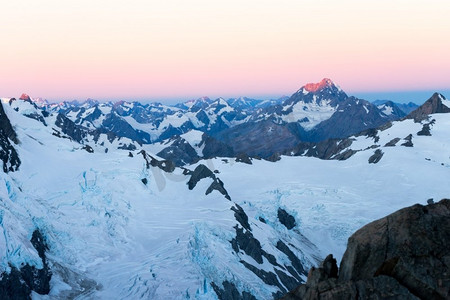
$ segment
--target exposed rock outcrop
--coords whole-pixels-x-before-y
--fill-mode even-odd
[[[142,154],[143,157],[146,162],[146,168],[149,169],[151,165],[152,167],[156,167],[164,171],[164,172],[171,173],[175,170],[175,165],[172,161],[168,160],[158,160],[152,156],[148,154],[145,150],[141,150],[138,154]]]
[[[249,156],[248,157],[245,153],[241,153],[236,156],[236,162],[239,162],[251,165],[252,163],[252,161]]]
[[[349,238],[347,249],[343,257],[338,274],[336,262],[330,254],[319,268],[312,268],[309,273],[307,283],[298,287],[282,298],[286,300],[301,299],[443,299],[450,299],[450,200],[445,199],[437,203],[424,206],[418,204],[398,211],[388,216],[373,222],[360,229]]]
[[[224,185],[223,181],[222,181],[214,175],[214,180],[211,184],[206,191],[206,195],[210,194],[212,191],[216,190],[222,194],[226,199],[231,200],[231,198],[228,193],[224,186]]]
[[[274,153],[283,151],[291,148],[301,141],[297,132],[295,132],[285,124],[277,124],[270,120],[264,120],[259,122],[254,122],[244,123],[219,132],[215,137],[221,141],[233,147],[234,153],[245,153],[250,156],[255,157],[269,157]]]
[[[222,300],[256,300],[256,299],[251,293],[244,291],[243,290],[242,295],[238,290],[234,284],[228,281],[223,281],[222,284],[223,288],[213,282],[211,284],[219,299]]]
[[[351,145],[354,139],[346,138],[341,140],[335,139],[330,139],[316,143],[305,142],[301,142],[291,149],[281,154],[285,154],[284,155],[316,157],[322,159],[328,160],[330,159],[341,160],[345,160],[349,158],[358,151],[348,149]]]
[[[431,131],[430,125],[433,125],[435,123],[435,119],[434,119],[429,123],[425,123],[422,128],[418,133],[417,131],[417,135],[422,136],[431,136],[431,134],[430,129]]]
[[[200,158],[196,151],[186,140],[179,136],[176,136],[168,141],[172,144],[160,151],[157,155],[165,159],[173,161],[177,166],[181,166],[193,163],[199,160]]]
[[[19,141],[17,135],[12,126],[9,119],[5,112],[2,104],[0,102],[0,158],[3,163],[3,171],[6,173],[12,171],[16,171],[21,163],[17,152],[13,146],[12,142],[18,145]]]
[[[72,121],[68,118],[62,114],[58,114],[56,120],[55,125],[61,129],[61,131],[75,141],[81,143],[82,141],[86,136],[87,135],[86,130],[82,130],[81,126],[78,126]]]
[[[409,147],[413,147],[412,136],[412,134],[409,134],[408,136],[403,139],[404,140],[406,141],[400,145],[402,146]]]
[[[241,257],[240,263],[257,276],[266,284],[277,288],[277,292],[272,293],[273,298],[277,299],[304,281],[302,278],[305,278],[307,274],[305,271],[304,264],[299,256],[294,253],[295,246],[280,239],[276,244],[276,250],[286,255],[289,261],[278,261],[277,257],[263,248],[264,245],[253,235],[252,228],[249,223],[249,218],[241,206],[236,204],[230,209],[235,212],[234,215],[239,224],[235,225],[236,236],[230,241],[232,248],[237,255]],[[212,284],[220,300],[221,299],[243,299],[239,293],[225,294],[230,298],[223,298],[224,293]],[[285,210],[279,209],[284,212],[286,219],[292,218],[292,223],[296,221]],[[229,293],[233,291],[232,287],[228,285],[228,289],[224,282],[224,291],[229,290]],[[252,260],[244,259],[245,255],[251,257],[257,264],[252,263]]]
[[[384,145],[384,147],[394,147],[400,140],[400,138],[395,138],[393,139]]]
[[[277,216],[279,220],[286,228],[290,230],[296,226],[295,218],[291,215],[285,210],[281,208],[278,208]]]
[[[446,99],[444,96],[438,93],[434,93],[430,99],[429,99],[422,105],[415,110],[410,113],[406,118],[409,119],[414,119],[415,122],[419,122],[427,118],[429,114],[440,113],[450,113],[450,108],[443,103]]]
[[[376,150],[375,150],[374,154],[369,158],[368,162],[371,163],[375,164],[379,162],[381,159],[384,153],[379,149],[378,149]]]
[[[378,108],[372,104],[364,100],[353,97],[350,97],[338,105],[339,109],[328,119],[320,123],[313,129],[309,133],[309,141],[316,142],[332,138],[336,138],[340,139],[345,138],[362,131],[372,128],[376,128],[384,124],[389,121],[397,119],[385,116],[382,117]],[[345,123],[345,127],[341,125]]]
[[[234,154],[233,148],[230,146],[206,134],[203,134],[201,144],[200,142],[199,147],[201,147],[204,145],[203,151],[202,152],[205,159],[216,157],[232,157]]]
[[[226,199],[231,200],[231,198],[225,188],[223,183],[209,168],[202,164],[200,164],[192,171],[185,169],[184,175],[191,175],[191,176],[187,184],[189,189],[190,190],[194,189],[198,182],[203,179],[207,178],[211,178],[213,181],[206,191],[206,195],[210,194],[214,190],[216,190],[226,197]]]
[[[235,204],[235,205],[231,207],[231,210],[235,212],[234,215],[236,220],[240,223],[242,227],[250,231],[252,230],[248,221],[248,217],[247,215],[242,208],[242,207],[237,204]]]
[[[214,178],[215,176],[211,170],[203,164],[199,164],[194,170],[187,184],[189,189],[192,190],[201,179],[207,178],[209,177]]]
[[[139,143],[149,143],[151,140],[149,133],[134,128],[122,118],[115,114],[111,113],[106,116],[102,123],[102,127],[107,130],[113,133],[119,137],[126,137],[130,139]]]
[[[45,252],[48,248],[46,243],[40,231],[36,230],[32,233],[31,243],[37,251],[39,256],[42,260],[43,268],[39,269],[34,266],[30,266],[28,263],[24,265],[19,269],[11,265],[11,269],[9,273],[5,272],[2,273],[0,279],[0,299],[31,299],[31,290],[43,295],[49,293],[50,289],[50,282],[52,275],[50,268],[49,268]]]

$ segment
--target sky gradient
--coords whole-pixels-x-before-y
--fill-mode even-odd
[[[18,0],[2,3],[0,13],[1,28],[0,33],[0,96],[17,97],[23,92],[52,100],[86,99],[147,99],[151,100],[186,99],[207,95],[211,97],[253,96],[266,97],[292,94],[305,83],[319,81],[324,77],[331,78],[350,94],[384,92],[450,90],[450,1],[343,0],[339,1],[300,0],[236,0],[220,1],[202,0],[128,1],[82,0]]]

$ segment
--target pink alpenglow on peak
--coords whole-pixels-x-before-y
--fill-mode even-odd
[[[306,84],[303,88],[305,88],[303,89],[309,92],[316,92],[321,90],[325,88],[326,87],[333,87],[333,86],[337,87],[332,80],[328,79],[329,78],[324,78],[321,82],[317,83],[310,83]]]
[[[30,96],[25,93],[22,93],[22,94],[19,99],[22,100],[31,100]]]
[[[28,101],[30,101],[36,104],[36,105],[41,107],[48,104],[48,101],[44,99],[39,97],[37,98],[31,98],[28,94],[24,93],[22,93],[22,94],[19,98],[19,100]]]

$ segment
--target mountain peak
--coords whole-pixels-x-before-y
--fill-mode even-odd
[[[324,78],[323,80],[318,83],[309,83],[304,86],[303,85],[303,89],[309,92],[317,92],[327,87],[337,87],[335,83],[330,79],[328,78]]]
[[[221,97],[217,98],[214,102],[217,102],[217,104],[222,105],[229,106],[225,99]]]
[[[89,98],[85,100],[84,104],[94,105],[99,104],[99,101],[91,98]]]
[[[447,99],[443,96],[443,95],[438,92],[436,92],[432,95],[431,99],[442,100],[440,101],[445,100]]]
[[[406,118],[413,119],[417,122],[425,119],[428,115],[436,113],[450,113],[450,101],[445,98],[442,94],[435,92],[426,102],[408,115]]]
[[[193,101],[202,102],[212,102],[212,101],[208,96],[205,96],[201,97]]]
[[[292,105],[300,101],[307,103],[318,103],[323,100],[325,100],[325,102],[329,101],[331,102],[327,103],[334,107],[340,103],[348,98],[347,94],[337,85],[329,78],[323,78],[320,82],[316,83],[309,83],[303,86],[298,90],[288,99],[284,101],[283,105]]]
[[[31,101],[31,100],[30,96],[25,93],[23,93],[20,97],[19,99],[22,100],[27,100]]]
[[[195,104],[196,103],[202,103],[206,102],[208,103],[213,101],[209,98],[210,97],[204,96],[196,99],[191,99],[187,101],[184,102],[184,104],[190,106]]]

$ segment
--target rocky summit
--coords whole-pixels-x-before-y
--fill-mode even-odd
[[[284,297],[283,300],[306,299],[450,299],[450,199],[445,199],[436,204],[430,201],[428,206],[416,205],[402,209],[388,216],[370,223],[356,232],[349,238],[347,249],[341,261],[339,273],[337,267],[336,261],[331,254],[322,262],[321,267],[310,269],[306,284],[301,285]]]

